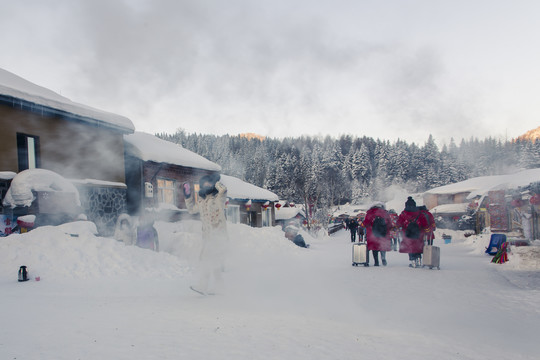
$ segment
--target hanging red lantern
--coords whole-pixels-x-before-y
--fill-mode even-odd
[[[538,194],[534,194],[530,199],[530,201],[529,199],[531,205],[540,205],[540,195]]]
[[[266,211],[270,204],[269,200],[268,202],[267,200],[262,206],[263,210],[264,210]]]
[[[246,209],[247,210],[249,211],[251,207],[252,203],[252,201],[250,200],[248,201],[247,201],[245,205]]]
[[[277,208],[279,210],[280,209],[282,205],[280,203],[276,203],[275,208]]]

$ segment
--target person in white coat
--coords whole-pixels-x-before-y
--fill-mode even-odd
[[[122,242],[126,245],[134,245],[136,241],[136,236],[132,219],[129,215],[124,213],[119,216],[116,223],[115,231],[113,237],[117,240]]]
[[[227,189],[220,181],[220,174],[205,175],[199,180],[200,189],[197,197],[193,196],[188,182],[183,184],[183,190],[187,208],[191,214],[199,213],[202,224],[202,246],[199,261],[199,280],[197,285],[191,286],[191,289],[205,295],[219,290],[223,282],[221,274],[224,266],[224,257],[228,241],[225,211],[225,205]]]
[[[523,236],[529,241],[533,240],[532,237],[532,232],[531,221],[532,215],[526,211],[522,211],[521,214],[521,223],[523,232]]]

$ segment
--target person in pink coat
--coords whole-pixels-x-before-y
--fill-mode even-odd
[[[422,230],[428,228],[428,223],[425,216],[419,211],[413,198],[409,196],[405,204],[405,208],[399,216],[398,219],[397,224],[401,229],[402,239],[399,251],[401,253],[409,253],[410,267],[417,267],[421,266],[421,256],[423,252],[424,243]]]
[[[389,214],[385,209],[383,204],[377,203],[368,210],[364,221],[364,225],[366,229],[366,238],[368,251],[372,251],[374,262],[374,266],[379,266],[378,252],[381,252],[381,258],[383,266],[387,266],[386,255],[386,251],[391,251],[391,219]]]
[[[397,252],[399,240],[399,228],[397,225],[398,216],[394,209],[390,209],[389,211],[389,215],[391,220],[391,227],[390,231],[392,250]]]

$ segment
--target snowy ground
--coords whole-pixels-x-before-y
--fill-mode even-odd
[[[302,250],[287,241],[278,228],[253,229],[242,225],[229,225],[230,246],[223,293],[204,297],[189,290],[199,247],[200,222],[189,221],[175,224],[157,223],[162,252],[156,253],[95,236],[93,224],[85,222],[59,227],[43,227],[26,234],[0,238],[0,316],[3,325],[0,330],[0,359],[362,359],[537,359],[540,352],[540,288],[539,259],[531,249],[514,248],[509,263],[502,265],[490,264],[490,257],[482,253],[490,236],[463,237],[462,233],[454,232],[451,245],[435,240],[441,248],[441,270],[407,268],[407,256],[396,252],[388,253],[388,267],[351,267],[349,233],[341,231],[329,237],[313,238],[304,235],[311,248]],[[41,281],[16,282],[19,265],[27,265],[32,277],[39,274]]]

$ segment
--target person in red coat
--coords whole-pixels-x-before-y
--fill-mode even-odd
[[[424,238],[428,246],[429,245],[433,245],[433,241],[435,237],[434,232],[436,230],[436,226],[434,217],[429,211],[426,206],[421,206],[418,208],[422,215],[426,220],[427,224],[427,228],[423,229]]]
[[[381,258],[383,266],[387,266],[386,255],[386,251],[391,251],[391,221],[389,213],[385,210],[384,205],[379,203],[374,205],[367,211],[364,223],[366,230],[367,249],[372,251],[374,262],[374,266],[379,266],[378,252],[381,252]]]
[[[410,267],[417,267],[421,266],[421,256],[423,252],[424,243],[422,230],[427,228],[428,224],[426,219],[419,211],[413,198],[409,196],[405,204],[405,208],[399,216],[398,218],[397,225],[401,228],[402,238],[399,251],[401,253],[409,253]]]

